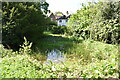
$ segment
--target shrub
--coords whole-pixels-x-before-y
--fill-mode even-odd
[[[50,30],[53,34],[64,34],[65,33],[67,29],[66,30],[66,26],[52,26]]]
[[[34,43],[36,40],[37,39],[41,38],[42,35],[44,30],[46,30],[46,27],[49,22],[49,20],[48,20],[40,9],[40,6],[43,6],[38,3],[30,2],[17,2],[19,3],[11,2],[3,2],[2,7],[3,14],[2,18],[3,22],[2,20],[3,30],[2,28],[3,41],[2,41],[4,45],[4,46],[9,45],[11,49],[12,48],[16,48],[18,49],[20,44],[22,44],[24,40],[24,36],[30,41]]]
[[[12,49],[5,49],[3,45],[0,45],[0,58],[2,58],[8,56],[8,57],[13,56],[17,54],[19,53],[17,51],[15,52],[14,53]]]
[[[83,9],[82,7],[81,9],[76,12],[78,13],[73,14],[70,18],[68,22],[68,24],[67,28],[69,32],[69,34],[70,34],[76,37],[83,37],[83,39],[87,39],[90,38],[94,40],[102,41],[103,42],[116,44],[120,42],[119,27],[120,29],[120,22],[119,18],[120,18],[119,12],[120,6],[120,2],[114,2],[110,1],[112,2],[107,2],[103,3],[103,2],[94,3],[90,3],[86,6],[87,5],[83,5]]]
[[[8,59],[8,57],[1,59],[0,60],[1,60],[0,65],[0,70],[1,74],[0,72],[2,78],[28,78],[32,77],[37,78],[42,76],[38,73],[38,71],[39,67],[37,66],[41,66],[42,67],[40,64],[36,63],[36,61],[32,59],[27,55],[18,55],[14,57],[9,57]]]
[[[18,54],[31,54],[32,53],[31,46],[32,48],[32,43],[31,43],[28,41],[27,40],[24,36],[24,41],[23,45],[20,45],[19,51],[14,51],[11,49],[5,49],[3,45],[1,43],[0,48],[0,57],[2,58],[7,56],[8,57],[14,56]]]
[[[19,48],[19,53],[22,54],[30,54],[32,52],[31,47],[32,47],[32,43],[31,43],[28,41],[27,40],[24,36],[24,40],[25,40],[23,44],[23,46],[22,44],[20,50]]]

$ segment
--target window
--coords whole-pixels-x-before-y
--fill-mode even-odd
[[[68,19],[65,21],[68,22]]]
[[[53,18],[51,18],[51,21],[53,21]]]
[[[62,20],[58,21],[61,22],[62,22]]]

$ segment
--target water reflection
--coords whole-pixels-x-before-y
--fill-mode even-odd
[[[59,50],[55,49],[51,50],[53,51],[48,52],[47,56],[47,60],[50,60],[53,62],[59,63],[58,62],[64,61],[65,58],[63,53]],[[47,62],[48,62],[49,61],[47,61]]]

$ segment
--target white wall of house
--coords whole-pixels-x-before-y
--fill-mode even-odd
[[[57,21],[57,25],[60,26],[66,26],[67,24],[67,19],[60,19],[58,20]]]

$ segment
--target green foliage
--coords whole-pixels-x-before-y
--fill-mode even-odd
[[[86,40],[81,43],[74,44],[73,47],[72,47],[67,51],[67,55],[70,55],[72,57],[73,56],[78,58],[81,59],[81,60],[83,63],[90,62],[95,59],[98,60],[107,60],[109,58],[115,58],[115,54],[117,59],[118,50],[117,52],[118,47],[114,45],[106,44],[99,42],[91,40]]]
[[[119,36],[118,32],[119,34],[120,21],[119,19],[120,17],[118,13],[119,13],[119,8],[120,10],[119,5],[120,7],[120,2],[110,2],[106,3],[102,3],[103,5],[100,10],[102,12],[97,13],[97,16],[101,15],[99,16],[102,18],[98,19],[100,17],[96,17],[95,21],[96,20],[92,25],[91,25],[89,29],[91,33],[91,36],[90,34],[91,38],[93,38],[95,40],[103,41],[109,43],[119,43]]]
[[[92,13],[96,11],[92,10],[92,6],[93,8],[94,4],[88,4],[91,6],[87,6],[83,5],[83,8],[79,9],[81,10],[78,10],[76,14],[71,15],[71,16],[68,21],[68,28],[69,34],[70,34],[77,37],[85,37],[86,34],[88,34],[90,33],[86,30],[84,30],[88,27],[87,26],[91,25],[92,22],[91,19],[90,15],[94,16],[92,15],[95,13]]]
[[[53,26],[57,26],[57,23],[53,21],[50,21],[48,28],[47,26],[47,31],[51,31]]]
[[[48,10],[48,8],[49,4],[46,2],[41,2],[41,8],[42,8],[44,13],[47,14]]]
[[[118,76],[118,64],[117,66],[118,62],[118,47],[114,45],[108,44],[104,44],[104,43],[91,40],[86,40],[81,43],[77,44],[76,44],[71,48],[68,50],[66,56],[68,60],[67,64],[66,62],[67,67],[73,68],[73,69],[77,71],[76,74],[81,74],[81,77],[86,78],[105,78]],[[71,62],[72,60],[72,63],[69,63],[69,61]],[[73,66],[70,66],[71,65]]]
[[[32,47],[32,43],[28,43],[30,42],[28,41],[27,40],[24,36],[24,40],[25,40],[19,51],[19,53],[24,54],[30,54],[32,52],[31,47]]]
[[[69,20],[68,24],[68,28],[69,34],[77,37],[83,37],[83,39],[87,39],[90,38],[94,40],[97,40],[109,43],[119,43],[120,39],[119,31],[120,23],[120,19],[119,21],[120,17],[119,12],[120,6],[120,2],[108,2],[102,3],[104,2],[99,2],[97,3],[88,3],[88,5],[83,5],[83,9],[82,7],[81,9],[77,11],[77,13],[72,15]]]
[[[9,56],[13,56],[17,54],[19,53],[17,52],[13,52],[13,50],[8,50],[3,48],[5,47],[2,45],[0,45],[0,58],[2,58],[7,56],[11,57]]]
[[[63,16],[63,13],[59,11],[57,11],[56,13],[55,11],[55,16]]]
[[[34,43],[36,39],[41,38],[43,31],[46,30],[47,25],[49,21],[45,16],[41,10],[40,11],[40,6],[42,6],[38,3],[30,2],[21,2],[17,3],[13,2],[4,2],[2,5],[3,14],[2,18],[3,29],[2,36],[3,34],[3,43],[4,45],[8,45],[12,48],[17,48],[15,47],[23,43],[24,40],[23,39],[24,35],[29,41],[32,41]]]
[[[50,31],[54,34],[64,34],[65,33],[67,29],[66,26],[58,26],[52,25],[54,26],[50,26],[49,31]]]
[[[17,54],[13,56],[13,53],[15,52],[8,50],[5,49],[1,46],[1,50],[4,49],[3,52],[2,53],[4,54],[6,50],[8,54],[4,56],[5,57],[0,57],[0,74],[2,78],[41,78],[107,78],[111,77],[116,78],[120,75],[117,74],[119,73],[118,64],[118,53],[117,46],[109,44],[107,44],[91,40],[86,40],[81,43],[78,43],[74,44],[74,46],[70,48],[70,51],[67,51],[67,57],[65,61],[60,63],[54,63],[50,61],[50,63],[49,64],[45,63],[43,63],[32,56],[29,55],[30,44],[24,37],[25,41],[23,45],[22,51],[25,51],[25,54]],[[9,54],[11,54],[12,56],[6,56]],[[18,53],[20,53],[19,51]]]
[[[15,52],[11,49],[5,49],[3,45],[0,45],[0,57],[2,58],[8,56],[9,57],[14,56],[18,54],[31,54],[32,53],[31,46],[32,48],[32,43],[31,43],[28,41],[27,40],[24,36],[24,40],[25,40],[23,44],[24,45],[20,45],[21,49],[20,47],[19,52],[17,51]]]
[[[1,76],[5,78],[26,78],[30,78],[31,76],[34,78],[40,78],[38,77],[45,78],[61,78],[59,77],[66,78],[105,78],[112,77],[117,78],[118,76],[119,71],[118,68],[118,49],[116,45],[106,44],[104,43],[91,40],[86,40],[80,43],[74,43],[73,45],[72,42],[67,41],[65,42],[65,38],[63,41],[59,42],[60,38],[56,37],[56,45],[60,45],[59,46],[64,43],[65,46],[66,54],[65,52],[66,56],[67,54],[65,62],[55,64],[51,62],[50,63],[50,64],[41,63],[41,59],[37,59],[42,57],[38,56],[30,56],[29,54],[30,48],[30,44],[25,38],[25,41],[23,45],[23,48],[21,48],[22,52],[17,52],[22,54],[13,55],[12,52],[8,50],[7,50],[8,52],[7,53],[12,55],[12,56],[5,55],[3,58],[0,58],[0,62]],[[48,41],[44,40],[44,41],[47,45],[49,40]],[[69,46],[69,50],[66,50],[68,46]],[[70,47],[70,45],[71,43],[72,45],[72,47]],[[53,38],[49,38],[52,40],[53,40]],[[65,43],[69,43],[70,44],[65,44]],[[46,47],[48,50],[48,44],[47,47]],[[57,47],[55,46],[54,46],[55,49]],[[4,53],[5,51],[1,53],[5,54]],[[24,54],[22,53],[25,52]],[[53,47],[53,43],[52,46]],[[5,50],[7,49],[3,49]],[[35,52],[34,54],[36,54]],[[2,50],[2,47],[1,48]]]
[[[37,66],[43,67],[37,63],[35,63],[37,62],[29,57],[30,56],[24,55],[16,55],[18,56],[7,58],[3,58],[0,63],[0,67],[1,73],[0,73],[3,79],[4,78],[28,78],[32,77],[36,78],[41,77],[41,76],[38,71],[39,67]]]

